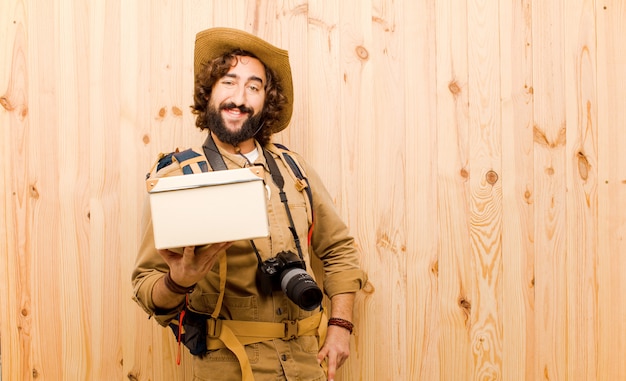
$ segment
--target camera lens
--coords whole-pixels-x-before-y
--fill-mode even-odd
[[[323,295],[313,278],[304,270],[300,268],[292,268],[285,271],[281,275],[281,288],[289,298],[301,308],[308,311],[318,308],[321,304]]]

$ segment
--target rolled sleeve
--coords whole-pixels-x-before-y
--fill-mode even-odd
[[[361,269],[355,269],[351,270],[346,270],[339,274],[333,274],[324,278],[324,289],[327,295],[331,298],[335,295],[343,293],[349,293],[356,292],[362,289],[367,279],[366,275]]]
[[[156,272],[143,276],[142,279],[136,281],[134,285],[134,295],[133,299],[138,303],[149,316],[153,317],[157,323],[163,326],[167,326],[171,320],[177,317],[178,313],[184,308],[185,302],[184,300],[177,306],[171,309],[165,310],[157,307],[153,302],[152,295],[152,291],[156,283],[164,274],[160,272]]]

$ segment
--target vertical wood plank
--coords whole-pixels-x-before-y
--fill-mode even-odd
[[[565,71],[566,141],[566,145],[567,233],[567,367],[566,379],[592,379],[597,376],[598,279],[597,280],[598,242],[598,197],[597,193],[598,181],[598,139],[596,81],[597,62],[595,6],[592,1],[581,0],[568,2],[564,19],[565,39],[564,43]]]
[[[29,61],[29,94],[38,94],[29,105],[31,119],[29,125],[33,127],[27,155],[29,168],[28,178],[32,200],[29,216],[27,241],[31,246],[29,252],[32,262],[33,314],[32,345],[31,350],[33,360],[31,371],[32,377],[43,377],[49,379],[63,379],[63,347],[58,332],[63,332],[60,284],[63,269],[61,244],[59,219],[61,212],[59,203],[60,191],[58,174],[60,159],[58,150],[60,113],[59,106],[58,91],[60,72],[58,37],[59,32],[57,27],[59,20],[58,3],[49,2],[35,6],[34,2],[30,2],[27,8],[29,12],[29,46],[33,46],[33,54]],[[56,353],[55,359],[51,358],[48,353]]]
[[[371,316],[366,326],[376,343],[367,347],[366,360],[374,370],[368,373],[369,379],[405,379],[407,364],[395,355],[406,350],[407,338],[405,334],[406,320],[406,232],[404,228],[406,221],[405,166],[406,154],[405,105],[403,101],[403,43],[402,26],[403,4],[385,0],[371,2],[371,29],[372,43],[369,56],[373,67],[372,80],[373,91],[372,106],[372,129],[360,132],[359,144],[362,154],[358,164],[370,169],[360,196],[363,201],[363,217],[370,237],[364,249],[369,253],[367,268],[374,293],[367,307],[367,316]],[[379,337],[387,338],[380,342]]]
[[[471,223],[469,235],[474,267],[474,287],[471,294],[470,341],[474,365],[473,380],[501,379],[502,355],[502,237],[502,191],[500,86],[499,13],[498,3],[484,0],[470,0],[468,4],[468,67],[470,67],[468,84],[469,94],[469,139],[470,145],[469,164],[471,197],[470,202],[470,219]]]
[[[437,152],[437,135],[436,16],[436,1],[425,0],[405,3],[401,19],[404,44],[403,70],[399,81],[403,84],[405,110],[406,156],[405,186],[406,202],[406,280],[407,284],[406,307],[406,351],[397,353],[406,360],[406,380],[439,380],[441,364],[439,355],[438,288],[438,242],[440,235],[437,229]]]
[[[439,279],[438,283],[439,295],[440,344],[439,351],[441,366],[440,379],[450,381],[472,378],[473,371],[470,342],[472,292],[473,288],[471,254],[469,238],[470,221],[469,200],[469,123],[468,56],[466,2],[437,1],[436,8],[437,94],[437,202],[439,241]]]
[[[89,325],[89,379],[122,379],[122,355],[123,299],[121,290],[128,278],[122,276],[121,270],[123,246],[120,236],[120,221],[124,219],[120,207],[120,174],[124,165],[120,162],[120,130],[118,126],[120,119],[120,87],[120,33],[120,3],[116,0],[89,4],[89,98],[90,156],[89,185],[90,193],[87,214],[89,229],[89,253],[86,259],[81,253],[87,264],[84,273],[89,275],[89,283],[83,308]]]
[[[0,25],[6,26],[0,40],[0,125],[2,130],[0,134],[0,145],[2,149],[0,171],[0,242],[0,353],[2,364],[0,371],[0,378],[7,380],[14,378],[27,379],[31,376],[32,362],[31,349],[32,317],[32,267],[27,235],[31,196],[28,180],[28,143],[30,118],[29,114],[28,29],[29,25],[26,7],[22,2],[5,2],[0,3]]]
[[[90,133],[89,128],[81,128],[89,125],[89,71],[84,69],[89,68],[88,55],[89,17],[86,3],[77,1],[61,0],[57,5],[58,18],[59,22],[55,42],[57,48],[58,70],[56,78],[58,93],[58,139],[56,148],[59,153],[59,161],[55,169],[58,174],[55,184],[58,188],[60,213],[57,218],[60,230],[42,230],[47,241],[50,234],[59,234],[60,243],[58,259],[60,263],[59,272],[51,274],[56,278],[50,280],[58,282],[59,297],[57,301],[62,312],[60,322],[60,330],[53,332],[45,332],[42,337],[61,342],[60,363],[64,378],[79,379],[88,378],[88,358],[89,351],[87,347],[88,327],[82,315],[81,306],[87,300],[86,289],[90,284],[82,280],[88,258],[83,258],[81,254],[89,251],[87,232],[89,177],[89,161],[90,153],[83,151],[79,147],[89,147]]]
[[[619,0],[596,2],[595,13],[597,17],[597,31],[598,129],[598,266],[597,270],[598,286],[598,344],[597,351],[598,365],[597,380],[626,380],[626,364],[623,360],[626,353],[626,303],[624,297],[626,293],[626,238],[626,86],[626,58],[623,47],[626,40],[626,4]]]
[[[534,381],[534,352],[534,307],[533,194],[533,110],[531,0],[519,2],[500,1],[500,46],[501,84],[502,182],[502,282],[503,286],[502,295],[503,355],[502,364],[502,379],[510,381],[526,380]]]
[[[130,280],[140,237],[141,211],[144,195],[139,186],[141,173],[146,173],[142,165],[147,161],[143,154],[146,136],[141,133],[142,123],[141,99],[145,99],[140,85],[147,72],[141,70],[140,59],[142,52],[140,48],[140,27],[141,23],[137,23],[140,7],[138,2],[129,2],[120,7],[119,33],[124,38],[120,38],[119,89],[119,132],[120,136],[119,149],[128,160],[124,163],[124,169],[120,174],[120,210],[130,211],[120,220],[120,240],[124,243],[121,254],[121,281],[120,290],[122,297],[121,313],[125,321],[121,328],[122,340],[122,373],[125,378],[137,377],[139,360],[146,352],[140,344],[138,338],[148,341],[152,338],[142,330],[149,324],[144,313],[130,298],[133,294]]]
[[[534,379],[566,380],[567,352],[567,302],[566,259],[567,255],[566,198],[566,166],[565,155],[566,131],[564,69],[563,57],[565,4],[561,1],[546,2],[534,1],[532,5],[533,35],[533,60],[534,110],[535,121],[534,130],[535,242],[536,275],[535,280],[536,330],[535,334],[537,355]]]

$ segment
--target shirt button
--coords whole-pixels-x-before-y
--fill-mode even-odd
[[[282,315],[283,312],[281,308],[279,308],[281,307],[277,308],[276,313],[278,315]]]
[[[286,361],[287,360],[287,356],[284,354],[282,354],[281,357],[282,361]]]

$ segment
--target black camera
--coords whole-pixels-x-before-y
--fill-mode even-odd
[[[275,287],[279,287],[289,298],[301,308],[308,311],[318,308],[321,304],[323,295],[315,280],[306,272],[306,265],[297,255],[289,251],[282,251],[272,258],[266,260],[260,264],[257,278],[259,282],[259,287],[264,294],[269,295]]]

